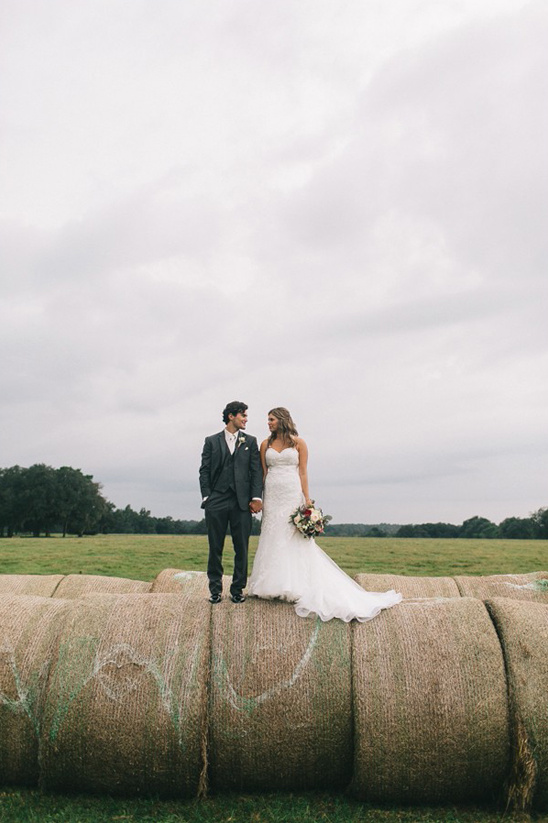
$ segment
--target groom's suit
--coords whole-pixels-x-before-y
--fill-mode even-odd
[[[241,431],[237,431],[234,452],[230,453],[224,430],[219,433],[206,437],[202,453],[199,475],[209,541],[208,576],[211,595],[222,593],[222,554],[227,527],[229,522],[235,555],[233,576],[230,590],[233,595],[240,594],[247,583],[247,563],[248,545],[252,519],[249,504],[252,498],[262,498],[262,471],[256,438]]]

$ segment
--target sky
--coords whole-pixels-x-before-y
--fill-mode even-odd
[[[93,476],[114,505],[185,519],[201,519],[198,470],[204,437],[222,429],[221,409],[231,400],[249,404],[248,432],[263,440],[270,408],[287,406],[309,447],[310,494],[336,522],[389,523],[453,522],[480,515],[496,522],[548,506],[548,274],[547,270],[548,6],[543,0],[287,0],[3,0],[0,15],[0,466],[69,465]]]

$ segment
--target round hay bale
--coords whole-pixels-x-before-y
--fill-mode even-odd
[[[473,597],[484,600],[495,598],[509,598],[519,600],[524,600],[548,604],[548,572],[539,571],[525,574],[482,576],[456,576],[455,580],[463,597]]]
[[[151,588],[151,583],[142,581],[123,578],[96,575],[70,574],[64,578],[52,596],[64,599],[76,599],[91,593],[125,594],[130,593],[148,593]]]
[[[174,595],[138,594],[89,596],[79,602],[64,626],[52,667],[41,735],[41,786],[46,789],[168,796],[193,796],[203,789],[205,777],[207,687],[210,649],[210,605],[183,594]]]
[[[169,593],[194,592],[196,596],[209,598],[209,592],[207,574],[201,571],[187,571],[179,569],[168,568],[159,573],[152,584],[151,592],[156,593]]]
[[[391,803],[453,803],[495,799],[502,789],[509,762],[509,736],[506,680],[502,650],[491,620],[480,600],[456,598],[442,601],[435,600],[404,603],[384,612],[373,621],[353,626],[352,658],[355,758],[353,791],[361,799]]]
[[[36,785],[39,777],[38,754],[42,712],[50,664],[62,620],[73,604],[49,598],[1,594],[0,599],[0,782],[5,785]]]
[[[29,595],[47,597],[51,597],[57,587],[63,579],[64,575],[18,575],[0,574],[0,594]]]
[[[532,805],[544,810],[548,809],[548,605],[497,598],[486,603],[502,643],[506,663],[509,689],[513,764],[508,789],[508,803],[518,810],[526,810]]]
[[[212,668],[210,694],[209,753],[211,786],[221,790],[235,789],[249,791],[307,789],[346,786],[351,778],[352,758],[351,687],[350,676],[350,625],[338,620],[323,623],[318,619],[304,619],[297,616],[292,605],[284,602],[249,598],[245,603],[236,605],[226,596],[222,603],[212,607]]]
[[[461,596],[458,588],[452,577],[416,577],[388,574],[370,574],[360,573],[354,578],[358,584],[368,591],[383,592],[392,589],[402,594],[404,600],[412,600],[428,598],[452,598]]]

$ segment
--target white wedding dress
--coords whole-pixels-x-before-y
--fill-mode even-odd
[[[266,452],[267,473],[265,481],[263,514],[260,539],[246,594],[262,598],[280,598],[294,603],[297,614],[303,617],[318,615],[324,622],[336,618],[348,622],[354,619],[364,622],[378,615],[382,609],[391,607],[401,601],[402,595],[392,590],[382,593],[369,592],[363,589],[335,564],[311,538],[304,538],[289,520],[291,513],[305,502],[298,472],[299,457],[296,448],[286,448],[281,453],[270,447]]]

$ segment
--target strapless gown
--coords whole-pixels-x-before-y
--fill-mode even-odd
[[[290,514],[304,502],[298,471],[299,454],[295,448],[288,448],[280,452],[268,447],[266,454],[267,472],[265,481],[263,514],[260,539],[247,591],[247,595],[262,598],[277,598],[294,602],[297,614],[302,617],[317,616],[326,621],[336,618],[349,622],[353,619],[364,622],[373,618],[383,609],[391,607],[401,601],[402,595],[392,590],[383,593],[366,591],[354,581],[310,538],[304,538],[289,521]]]

